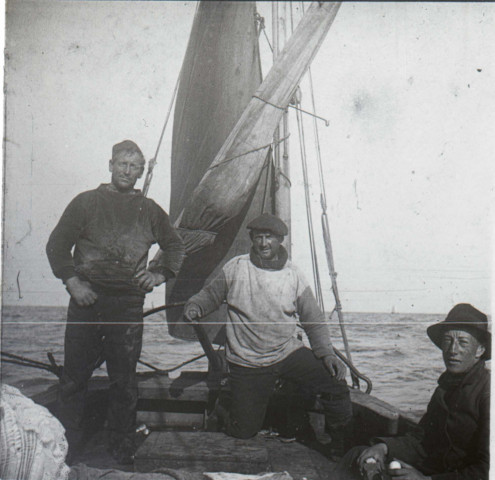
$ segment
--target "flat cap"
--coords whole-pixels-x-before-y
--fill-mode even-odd
[[[257,217],[250,222],[247,226],[248,230],[268,231],[272,233],[277,235],[284,236],[288,234],[288,227],[281,219],[274,215],[268,213],[264,213]]]
[[[130,140],[125,140],[121,142],[114,145],[112,149],[112,159],[120,153],[124,153],[131,154],[135,153],[141,156],[144,162],[144,156],[141,151],[137,144]]]

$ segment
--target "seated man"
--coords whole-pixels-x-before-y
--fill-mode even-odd
[[[232,398],[228,433],[235,437],[248,439],[253,436],[261,429],[271,393],[278,378],[288,379],[302,386],[307,392],[315,395],[319,394],[334,446],[342,442],[344,429],[352,419],[352,412],[349,391],[345,381],[345,367],[336,356],[332,346],[324,315],[318,305],[308,284],[288,258],[287,252],[281,243],[288,230],[284,222],[271,214],[263,214],[252,221],[248,226],[252,243],[251,253],[233,258],[224,266],[219,275],[188,301],[184,311],[185,318],[192,322],[214,311],[226,300],[228,307],[228,316],[226,328],[226,349]],[[295,333],[299,321],[307,334],[312,348],[305,347]]]
[[[371,447],[356,447],[346,454],[334,472],[334,480],[347,480],[365,478],[359,474],[374,464],[384,473],[371,478],[413,480],[488,480],[489,464],[489,418],[490,396],[490,373],[485,367],[485,361],[491,358],[491,335],[487,327],[487,316],[468,304],[458,304],[449,313],[445,320],[428,328],[427,333],[432,342],[442,350],[446,370],[439,378],[437,387],[416,432],[404,436],[374,439]],[[392,469],[384,464],[394,459],[400,463]]]

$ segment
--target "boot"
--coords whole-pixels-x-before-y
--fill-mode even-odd
[[[115,432],[109,432],[109,436],[108,440],[107,449],[113,458],[121,465],[130,465],[134,463],[134,458],[136,450],[136,446],[135,439],[133,434],[123,434]]]
[[[327,455],[331,460],[336,461],[343,457],[346,452],[353,446],[353,423],[352,420],[344,425],[329,427],[327,429],[331,438],[331,442],[327,451]]]

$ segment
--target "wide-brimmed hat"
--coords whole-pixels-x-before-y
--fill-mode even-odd
[[[485,348],[485,352],[481,358],[487,360],[491,358],[491,334],[488,330],[488,322],[487,315],[478,310],[470,304],[463,303],[455,305],[448,314],[445,320],[427,328],[427,333],[432,342],[438,347],[442,349],[442,336],[446,329],[457,329],[466,331],[474,336]]]
[[[270,232],[276,235],[284,236],[288,234],[288,227],[281,219],[274,215],[268,213],[264,213],[257,217],[250,222],[247,226],[248,230],[266,231]]]

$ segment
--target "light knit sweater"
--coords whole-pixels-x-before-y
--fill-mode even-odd
[[[198,305],[203,317],[217,309],[223,301],[227,301],[228,311],[226,330],[227,337],[226,352],[228,361],[238,365],[249,367],[261,367],[276,364],[304,345],[297,337],[297,327],[299,323],[305,331],[315,356],[321,358],[334,353],[324,315],[321,311],[307,282],[295,266],[288,260],[281,270],[260,269],[251,262],[249,254],[231,258],[216,277],[197,294],[190,298],[188,304]]]

